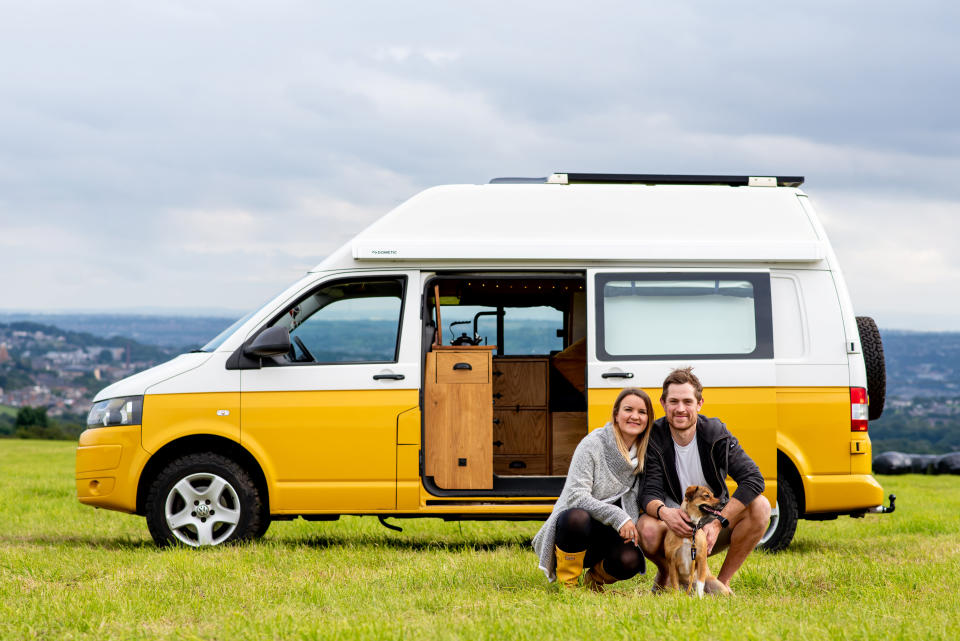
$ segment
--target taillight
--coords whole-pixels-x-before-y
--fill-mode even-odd
[[[868,432],[868,414],[867,393],[865,388],[857,387],[850,387],[851,417],[851,432]]]

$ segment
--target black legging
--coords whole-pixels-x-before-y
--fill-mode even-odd
[[[558,516],[555,534],[555,545],[565,552],[575,553],[586,550],[584,568],[590,568],[602,560],[605,571],[618,580],[624,580],[645,572],[645,560],[641,550],[632,543],[625,543],[613,528],[594,519],[585,509],[573,508],[564,511]]]

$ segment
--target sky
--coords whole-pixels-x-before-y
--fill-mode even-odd
[[[960,122],[956,105],[960,83],[960,4],[945,2],[810,2],[779,5],[736,2],[355,2],[190,2],[0,1],[0,311],[165,311],[239,315],[272,297],[375,219],[423,188],[445,183],[484,183],[496,176],[543,176],[552,172],[677,173],[802,176],[843,267],[857,315],[872,315],[883,329],[960,330]]]

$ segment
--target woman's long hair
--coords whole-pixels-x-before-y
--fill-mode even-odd
[[[647,420],[644,432],[637,438],[637,465],[633,474],[639,474],[643,472],[645,457],[651,432],[654,415],[652,402],[648,394],[639,388],[625,388],[619,393],[613,406],[612,417],[612,422],[614,429],[614,433],[618,449],[626,461],[630,464],[629,448],[627,448],[622,434],[617,424],[617,416],[623,399],[632,395],[639,397],[645,404],[647,415]]]

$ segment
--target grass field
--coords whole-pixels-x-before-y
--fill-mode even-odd
[[[734,581],[735,598],[697,600],[678,595],[651,596],[651,575],[618,584],[616,593],[561,592],[546,583],[528,543],[539,523],[446,523],[434,519],[402,521],[403,534],[386,530],[373,518],[346,517],[335,523],[286,522],[273,524],[264,540],[250,545],[200,550],[154,548],[142,518],[80,506],[74,496],[72,443],[6,440],[0,444],[0,639],[459,639],[795,639],[957,639],[960,632],[960,476],[880,477],[886,491],[898,494],[898,510],[891,515],[800,524],[794,544],[783,554],[753,554]]]

